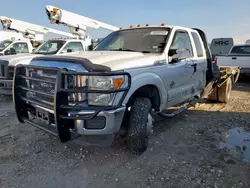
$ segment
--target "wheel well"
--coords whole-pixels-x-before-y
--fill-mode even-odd
[[[159,92],[157,87],[153,85],[146,85],[137,89],[132,95],[128,101],[127,106],[131,106],[136,98],[141,97],[149,98],[150,99],[152,104],[152,108],[156,110],[156,111],[159,110],[160,106],[160,97]]]

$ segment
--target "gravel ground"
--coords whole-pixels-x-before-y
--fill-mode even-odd
[[[148,150],[141,156],[132,156],[122,144],[115,142],[110,148],[82,147],[73,143],[62,144],[55,138],[40,130],[25,124],[19,124],[16,119],[11,98],[0,97],[0,188],[7,188],[21,187],[30,188],[34,187],[39,188],[105,188],[122,187],[167,188],[246,188],[250,187],[250,166],[248,162],[250,158],[250,147],[248,138],[241,143],[237,142],[243,134],[238,129],[246,131],[250,130],[250,125],[248,121],[250,117],[250,83],[240,82],[235,87],[230,101],[227,105],[219,104],[200,104],[184,113],[171,119],[155,118],[155,133],[151,136]],[[228,130],[235,130],[239,134],[237,138],[232,137],[231,144],[239,145],[234,149],[218,149],[221,143],[226,142]]]

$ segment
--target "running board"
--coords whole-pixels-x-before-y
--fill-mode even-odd
[[[158,115],[165,118],[171,118],[189,109],[189,108],[194,106],[198,103],[203,101],[203,99],[201,98],[196,98],[194,99],[189,103],[187,105],[176,110],[171,113],[168,113],[162,112],[156,114]]]

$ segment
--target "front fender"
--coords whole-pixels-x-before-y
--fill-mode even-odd
[[[148,72],[144,72],[146,73],[141,73],[137,75],[135,75],[131,74],[132,79],[131,82],[131,87],[126,96],[123,102],[123,104],[127,104],[128,101],[135,91],[142,87],[146,85],[155,85],[158,90],[160,98],[160,110],[164,109],[167,103],[167,92],[165,88],[165,86],[162,80],[157,74]]]

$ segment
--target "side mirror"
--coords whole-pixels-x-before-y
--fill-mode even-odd
[[[179,61],[190,57],[190,55],[191,55],[189,50],[187,49],[170,49],[168,53],[168,56],[171,57],[172,61],[171,59],[170,63],[174,63]]]
[[[170,49],[168,53],[168,56],[172,57],[172,56],[177,54],[177,49]]]
[[[91,51],[95,48],[93,47],[95,46],[91,45],[88,47],[89,51]]]
[[[75,51],[72,49],[67,49],[67,53],[70,53]]]
[[[5,52],[4,50],[4,55],[10,55],[10,50],[6,50]]]

